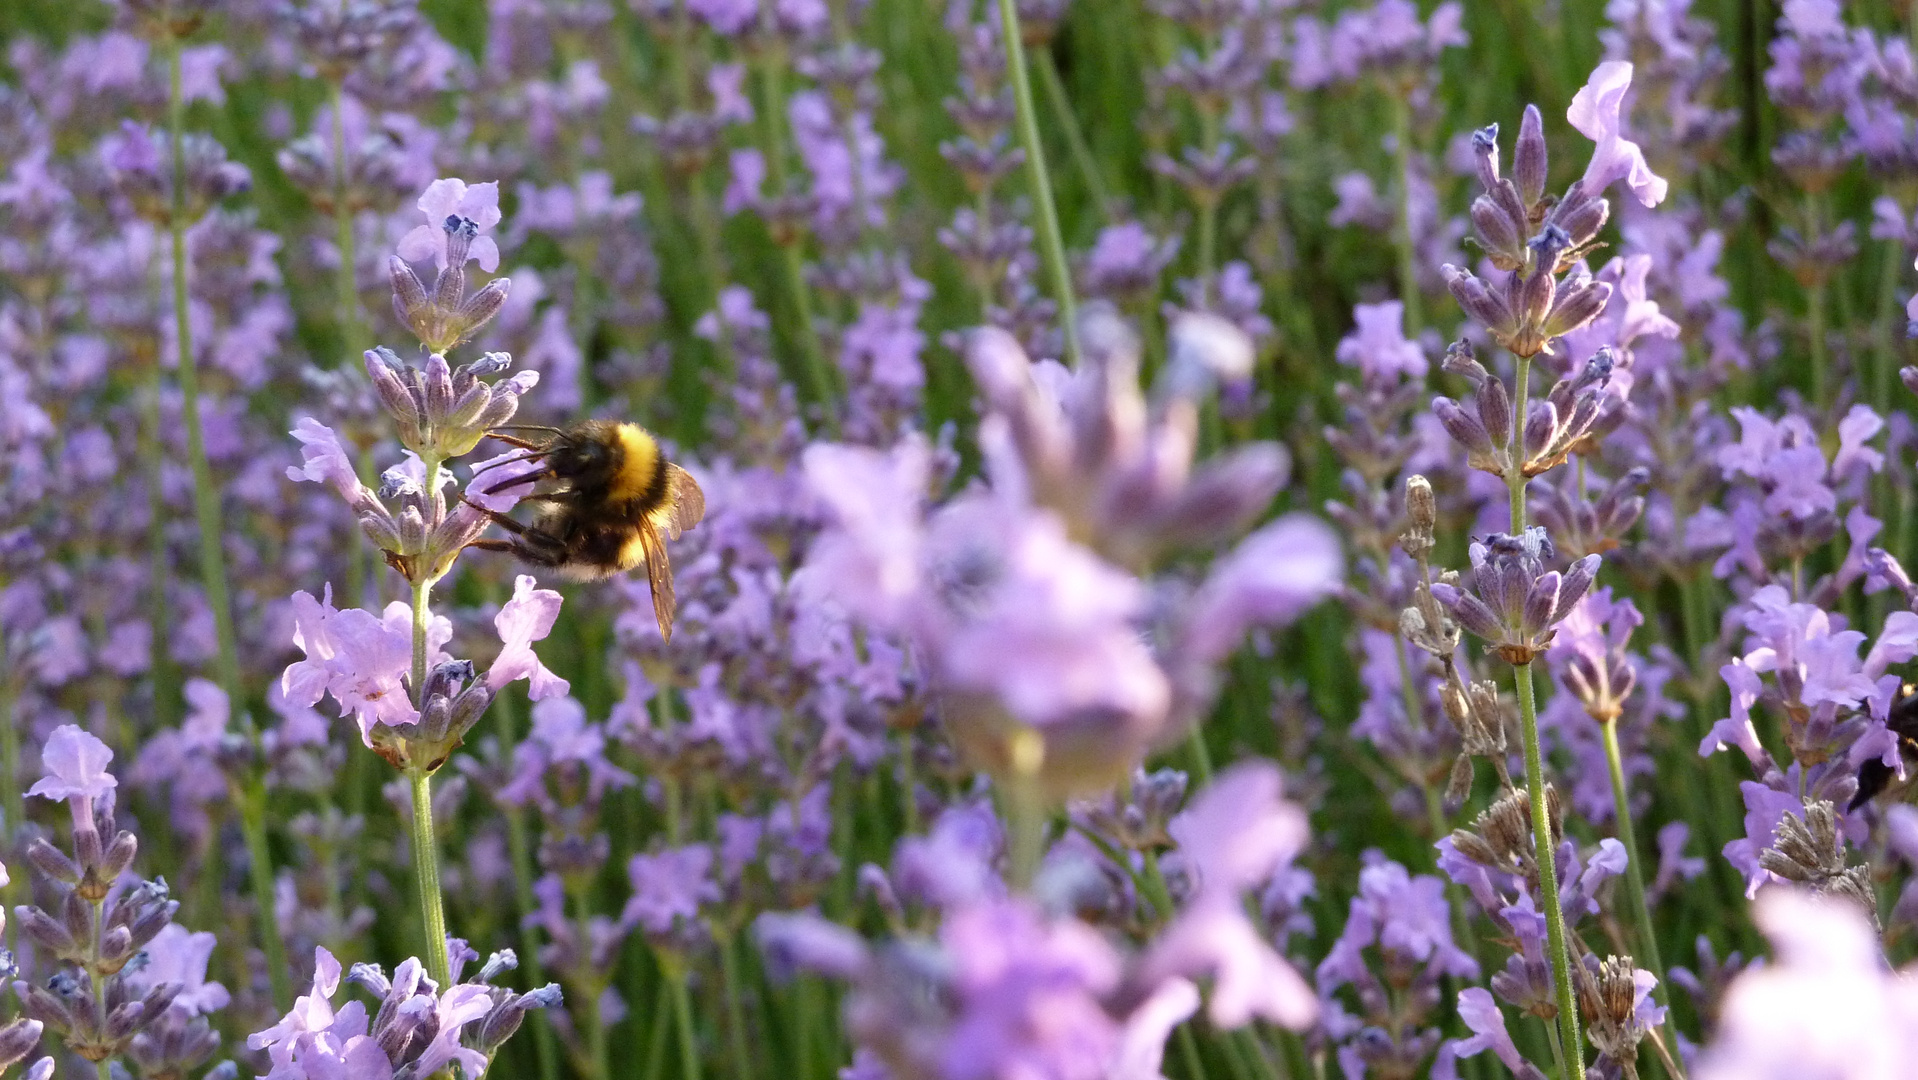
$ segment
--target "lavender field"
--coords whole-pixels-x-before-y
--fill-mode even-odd
[[[1918,2],[1907,0],[10,0],[0,3],[0,838],[0,1067],[34,1080],[1490,1080],[1892,1080],[1918,1072],[1918,589],[1900,560],[1918,559]]]

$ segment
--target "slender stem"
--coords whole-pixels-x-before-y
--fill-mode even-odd
[[[174,319],[178,346],[178,378],[183,400],[183,417],[199,533],[202,585],[214,616],[218,651],[217,675],[236,712],[242,710],[241,678],[222,549],[223,531],[219,497],[205,452],[199,405],[197,374],[191,336],[186,221],[185,163],[183,146],[184,100],[181,88],[180,46],[176,39],[169,45],[169,127],[172,181],[170,225]]]
[[[692,1010],[686,983],[686,973],[678,961],[662,962],[662,972],[674,1015],[680,1044],[682,1080],[701,1080],[702,1069]]]
[[[829,406],[837,394],[832,369],[828,363],[817,330],[811,288],[805,277],[803,256],[798,237],[775,238],[782,250],[786,279],[799,325],[796,335],[804,356],[807,377],[820,404]],[[784,42],[772,40],[759,53],[763,97],[759,129],[760,146],[776,196],[786,194],[788,173],[784,138],[780,121],[786,104],[784,81],[787,59]],[[762,15],[770,25],[773,17],[772,0],[761,0]],[[825,414],[830,418],[832,411],[828,406]]]
[[[1210,782],[1214,770],[1211,755],[1200,725],[1195,724],[1188,733],[1187,744],[1193,771],[1201,786]]]
[[[1077,367],[1081,354],[1072,284],[1058,217],[1039,133],[1015,0],[998,0],[1008,64],[1008,77],[1013,89],[1019,137],[1025,154],[1033,204],[1038,217],[1040,246],[1058,308],[1070,365]]]
[[[1564,1044],[1558,1028],[1554,1025],[1541,1019],[1541,1024],[1545,1029],[1556,1067],[1561,1077],[1569,1077],[1573,1075],[1568,1069],[1564,1051]]]
[[[103,958],[104,912],[104,898],[91,901],[93,918],[87,967],[88,980],[94,1007],[94,1030],[103,1038],[108,1029],[108,999],[105,966]],[[95,1061],[98,1080],[111,1080],[111,1056]]]
[[[1198,1052],[1198,1046],[1189,1025],[1181,1025],[1176,1031],[1176,1037],[1185,1066],[1186,1074],[1194,1080],[1206,1080],[1207,1075]]]
[[[1036,53],[1036,65],[1054,122],[1063,134],[1076,168],[1104,218],[1116,220],[1118,216],[1111,203],[1101,171],[1075,115],[1051,50],[1041,48]]]
[[[1822,281],[1811,286],[1808,291],[1807,331],[1809,336],[1813,397],[1814,404],[1821,414],[1828,408],[1830,403],[1828,347],[1826,325],[1826,286]]]
[[[1422,300],[1417,277],[1417,256],[1410,220],[1410,202],[1412,139],[1410,106],[1404,95],[1387,91],[1390,96],[1394,135],[1394,158],[1398,176],[1398,188],[1394,202],[1394,225],[1399,293],[1404,307],[1404,326],[1407,336],[1415,336],[1422,328]]]
[[[1009,737],[1008,746],[1011,765],[1004,779],[1004,811],[1010,827],[1010,882],[1015,891],[1024,892],[1029,890],[1035,877],[1043,851],[1046,817],[1038,779],[1045,755],[1044,737],[1031,728],[1021,727]]]
[[[336,274],[337,299],[343,346],[343,367],[351,367],[358,355],[363,333],[360,326],[354,217],[348,205],[347,160],[344,118],[344,93],[340,82],[331,83],[333,161],[334,167],[333,209],[336,229],[336,242],[339,264]]]
[[[1872,403],[1881,413],[1888,409],[1898,367],[1899,343],[1904,337],[1904,321],[1896,301],[1897,288],[1907,261],[1905,247],[1898,240],[1887,240],[1885,246],[1875,338],[1879,355],[1874,376]]]
[[[1558,1009],[1558,1024],[1567,1056],[1561,1069],[1562,1080],[1582,1080],[1584,1059],[1565,928],[1556,875],[1556,861],[1546,797],[1531,664],[1515,665],[1515,676],[1524,744],[1527,784],[1533,827],[1542,906],[1547,920],[1549,957],[1553,969]]]
[[[1506,478],[1508,487],[1510,531],[1513,536],[1522,535],[1527,523],[1526,489],[1528,480],[1523,471],[1525,451],[1524,434],[1528,412],[1528,395],[1531,358],[1516,357],[1516,371],[1513,420],[1510,448],[1510,469]]]
[[[250,882],[256,901],[260,923],[260,936],[275,1008],[289,1007],[294,999],[290,970],[277,916],[277,905],[274,901],[274,876],[265,824],[266,793],[263,779],[256,771],[243,780],[235,779],[230,784],[240,810],[240,823],[248,857]]]
[[[169,88],[168,115],[172,184],[169,220],[174,318],[178,347],[178,380],[182,396],[182,417],[193,484],[202,584],[215,621],[218,679],[236,716],[247,717],[223,552],[224,530],[219,496],[205,450],[190,320],[189,266],[186,242],[186,173],[183,144],[185,103],[182,88],[181,46],[178,39],[170,39],[167,53]],[[253,867],[251,878],[263,946],[269,966],[276,1006],[291,1003],[289,976],[275,912],[272,869],[265,831],[263,794],[240,799],[242,827]],[[264,783],[256,774],[241,782],[249,795]],[[249,720],[243,721],[249,739],[258,740]]]
[[[151,630],[150,654],[156,727],[170,727],[179,719],[179,676],[167,644],[175,615],[167,587],[171,561],[166,529],[168,515],[163,486],[164,454],[161,438],[161,369],[155,357],[152,383],[142,395],[142,422],[139,438],[143,459],[148,463],[147,482],[149,571],[149,619]],[[9,813],[17,803],[16,774],[9,772],[0,791]],[[0,738],[17,746],[17,735],[10,726]]]
[[[531,987],[543,986],[547,981],[532,930],[521,926],[519,920],[537,908],[532,888],[535,877],[535,867],[525,811],[510,807],[505,813],[509,853],[514,872],[515,922],[521,936],[523,962]],[[543,1009],[527,1019],[533,1025],[540,1080],[559,1080],[559,1062],[554,1034]],[[511,699],[503,693],[493,704],[496,730],[502,749],[509,749],[516,744],[518,736]]]
[[[1666,970],[1662,962],[1645,889],[1642,865],[1631,812],[1628,788],[1617,733],[1617,720],[1601,724],[1613,796],[1618,837],[1626,850],[1628,861],[1626,882],[1639,932],[1640,955],[1647,962],[1643,965],[1659,978],[1653,992],[1660,1005],[1667,1004]],[[1668,1013],[1666,1022],[1661,1026],[1668,1040],[1674,1039],[1676,1034]]]
[[[431,774],[418,767],[407,769],[412,799],[412,858],[427,944],[427,962],[429,973],[442,986],[450,985],[449,964],[431,793]]]
[[[729,931],[720,937],[718,943],[721,965],[722,989],[726,1011],[730,1054],[733,1058],[731,1074],[733,1080],[755,1080],[757,1069],[749,1041],[739,968],[737,935]]]

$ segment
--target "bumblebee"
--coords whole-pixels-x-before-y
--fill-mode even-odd
[[[654,435],[634,423],[588,419],[565,427],[516,426],[492,430],[491,436],[527,452],[513,461],[536,460],[542,466],[535,471],[503,480],[482,492],[487,494],[533,483],[539,488],[519,501],[537,508],[530,524],[470,503],[511,535],[509,540],[476,539],[467,546],[509,553],[532,565],[551,569],[572,580],[597,580],[646,565],[659,631],[669,641],[675,612],[673,581],[665,540],[677,538],[701,522],[705,508],[703,493],[691,475],[666,459]],[[506,431],[543,432],[544,440],[521,438]]]
[[[1899,751],[1909,772],[1912,766],[1918,765],[1918,694],[1910,684],[1900,687],[1896,699],[1889,709],[1887,726],[1898,742]],[[1847,807],[1847,812],[1853,812],[1893,786],[1896,771],[1878,758],[1871,758],[1863,763],[1857,776],[1858,790]]]

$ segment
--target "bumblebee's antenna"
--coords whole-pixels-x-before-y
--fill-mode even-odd
[[[535,451],[515,457],[503,458],[474,471],[471,479],[475,479],[479,476],[495,468],[506,465],[526,461],[536,460],[545,456],[546,451]]]
[[[546,425],[523,425],[501,424],[488,429],[494,431],[535,431],[552,433],[559,438],[567,438],[565,430],[557,427]]]

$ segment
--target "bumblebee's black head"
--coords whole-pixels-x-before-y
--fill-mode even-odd
[[[598,420],[579,423],[557,434],[545,452],[546,465],[554,477],[567,482],[574,490],[622,501],[642,498],[660,485],[663,459],[655,438],[636,424]]]

